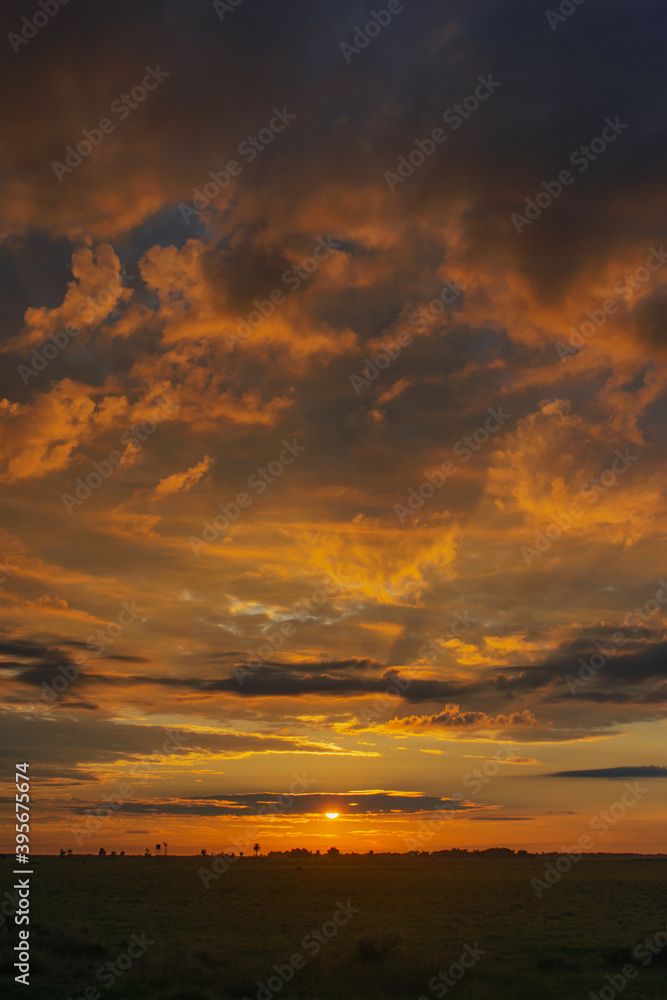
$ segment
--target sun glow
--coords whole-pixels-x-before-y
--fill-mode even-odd
[[[339,817],[340,813],[336,812],[326,812],[326,817],[330,819],[335,819]]]

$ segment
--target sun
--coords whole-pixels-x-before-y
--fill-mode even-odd
[[[326,812],[326,817],[330,819],[335,819],[339,817],[340,813],[336,812]]]

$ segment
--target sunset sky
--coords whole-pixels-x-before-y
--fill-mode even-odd
[[[407,0],[377,7],[338,0],[74,3],[32,20],[39,6],[9,1],[3,13],[1,76],[14,97],[3,106],[0,282],[3,298],[0,385],[0,633],[5,841],[13,840],[13,768],[19,760],[32,765],[33,851],[142,851],[166,840],[170,853],[220,850],[248,838],[269,849],[407,850],[421,831],[420,849],[499,846],[561,851],[592,830],[593,850],[665,852],[667,703],[665,458],[667,285],[665,11],[655,0],[555,5],[487,0]],[[608,824],[591,825],[625,795],[628,781],[637,798]]]

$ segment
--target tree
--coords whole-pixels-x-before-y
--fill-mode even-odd
[[[255,856],[257,857],[260,850],[260,845],[259,843],[255,843],[253,847],[253,851],[255,852]]]
[[[123,850],[121,850],[120,855],[120,857],[125,857],[125,851]]]
[[[327,855],[332,856],[338,856],[340,853],[339,849],[335,847],[330,847],[327,851]]]
[[[71,856],[70,857],[74,854],[73,853],[72,849],[68,849],[67,852],[67,856]]]
[[[145,850],[144,855],[144,857],[151,857],[151,853],[150,848],[147,847]]]
[[[117,856],[117,852],[114,850],[112,850],[110,854],[111,857],[115,857]]]
[[[61,858],[65,856],[66,854],[66,853],[64,849],[60,849],[60,856]]]
[[[204,848],[202,848],[200,852],[201,856],[206,856],[207,854],[207,850]]]
[[[98,852],[98,856],[102,857],[105,856],[106,856],[106,850],[102,847],[101,846]]]

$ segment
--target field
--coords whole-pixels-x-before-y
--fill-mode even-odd
[[[304,1000],[349,1000],[475,998],[482,1000],[588,999],[590,991],[609,1000],[628,978],[623,1000],[663,1000],[667,981],[667,950],[659,951],[667,921],[667,860],[582,859],[538,900],[529,879],[542,876],[547,858],[344,857],[332,858],[243,858],[205,887],[197,871],[211,866],[211,858],[35,858],[31,890],[31,992],[12,980],[17,930],[7,919],[1,932],[3,994],[6,998],[144,1000],[270,1000],[274,996]],[[3,890],[12,886],[12,858],[1,864]],[[659,934],[655,955],[642,945],[638,958],[632,950]]]

